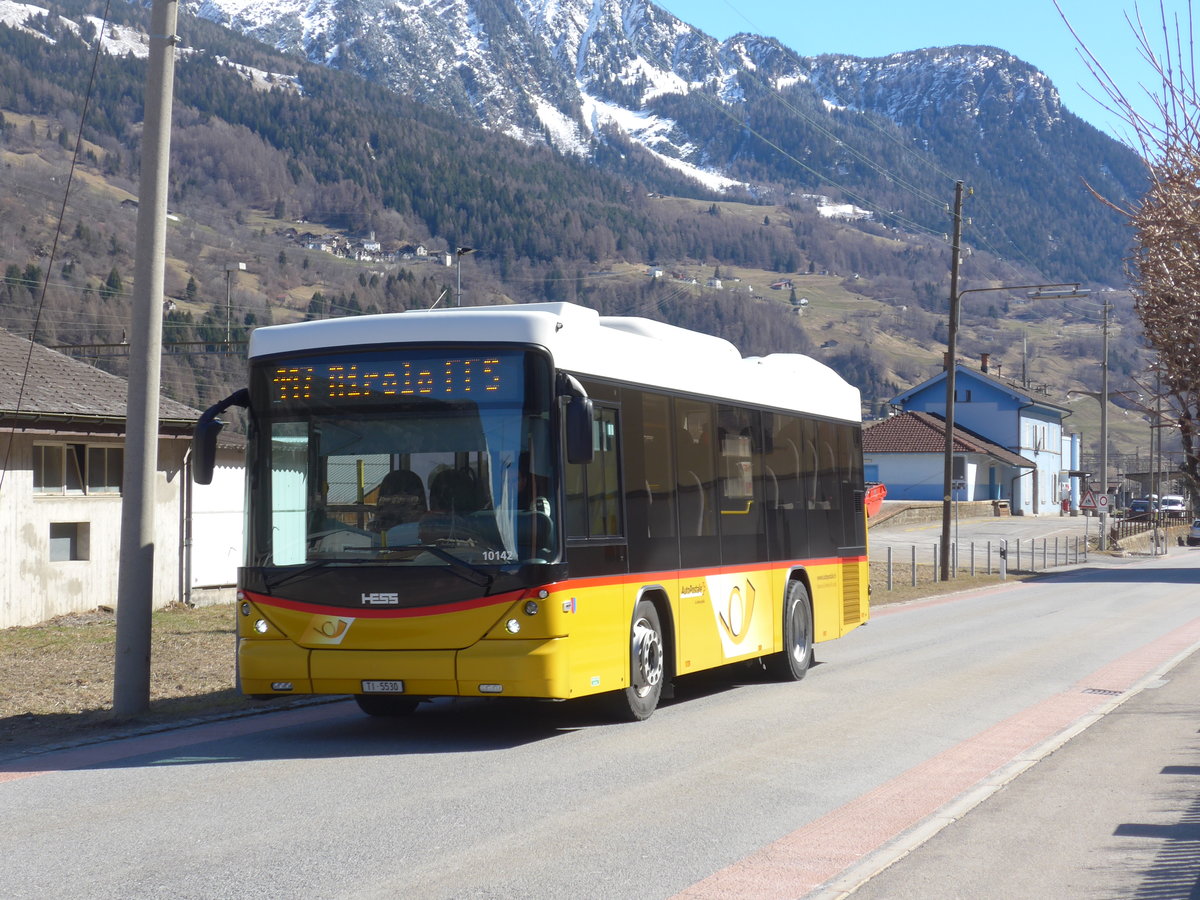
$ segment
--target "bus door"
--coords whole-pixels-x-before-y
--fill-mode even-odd
[[[574,618],[571,667],[573,671],[606,672],[605,681],[625,677],[628,669],[613,651],[626,642],[634,602],[626,595],[627,541],[620,472],[620,407],[596,400],[593,405],[593,460],[585,464],[567,464],[564,469],[564,519],[568,576],[572,582],[583,581],[572,600]]]

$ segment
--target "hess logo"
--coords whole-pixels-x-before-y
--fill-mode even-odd
[[[364,606],[397,606],[399,603],[398,593],[392,592],[377,592],[373,593],[361,593],[361,604]]]

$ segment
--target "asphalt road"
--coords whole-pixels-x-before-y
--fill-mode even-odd
[[[1097,517],[1048,516],[986,517],[962,517],[951,521],[951,542],[957,545],[958,568],[963,571],[971,570],[972,553],[974,557],[974,572],[999,572],[1001,547],[1007,546],[1010,555],[1008,563],[1010,570],[1042,570],[1064,564],[1082,562],[1087,559],[1088,538],[1097,538],[1099,526]],[[912,523],[901,525],[884,524],[868,531],[868,549],[872,563],[885,563],[890,550],[893,564],[906,566],[914,560],[918,566],[938,566],[940,557],[941,518],[934,522]]]
[[[1097,537],[1098,518],[1079,516],[1007,516],[1003,517],[963,517],[952,521],[951,535],[964,547],[973,541],[980,549],[990,540],[995,548],[1002,541],[1026,541],[1047,539],[1052,547],[1055,537],[1059,539],[1063,549],[1077,538],[1082,542],[1086,536]],[[886,546],[903,547],[915,544],[922,548],[936,544],[940,541],[941,523],[939,519],[935,522],[891,526],[887,524],[869,531],[869,543],[872,554]]]
[[[1068,823],[1097,804],[1077,781],[1038,777],[1082,741],[1095,741],[1093,766],[1104,760],[1112,793],[1133,793],[1116,818],[1123,823],[1153,823],[1152,813],[1178,824],[1194,800],[1178,793],[1141,791],[1153,777],[1121,783],[1122,760],[1166,764],[1164,730],[1194,754],[1197,723],[1189,699],[1144,713],[1159,726],[1124,728],[1105,740],[1101,729],[1143,702],[1200,643],[1200,550],[1175,549],[1164,559],[1098,563],[1027,582],[877,610],[870,625],[818,649],[818,664],[801,684],[766,683],[729,670],[681,679],[676,698],[643,724],[607,725],[588,705],[480,701],[440,702],[401,722],[374,721],[344,701],[102,744],[0,764],[0,894],[6,897],[500,897],[836,897],[859,885],[862,896],[1136,896],[1126,890],[1155,877],[1154,854],[1129,857],[1108,877],[1104,854],[1123,851],[1102,840],[1074,863],[1095,869],[1086,889],[1074,893],[1051,843],[1026,836],[1032,821]],[[961,847],[930,857],[926,871],[904,869],[1027,784],[1038,785],[998,830],[1019,843],[967,841],[986,891],[921,891]],[[1003,870],[1046,874],[1038,892],[1007,892]],[[1146,836],[1144,848],[1170,839]]]

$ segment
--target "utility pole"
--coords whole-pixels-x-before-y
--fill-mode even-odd
[[[942,528],[939,559],[940,577],[944,581],[950,578],[950,542],[953,465],[953,440],[954,418],[956,337],[958,322],[960,297],[958,289],[962,217],[963,181],[957,181],[955,187],[955,197],[953,213],[952,252],[950,278],[950,304],[948,334],[948,349],[946,363],[946,382],[944,465]]]
[[[1109,368],[1109,316],[1110,304],[1106,294],[1103,301],[1102,347],[1102,378],[1100,402],[1101,406],[1100,431],[1101,439],[1101,490],[1107,497],[1109,488],[1108,475],[1108,423],[1107,419],[1109,398],[1109,386],[1108,382]],[[1098,546],[1101,551],[1107,550],[1108,534],[1108,510],[1104,509],[1099,516],[1100,528]]]
[[[1152,491],[1151,511],[1153,531],[1154,549],[1153,556],[1159,555],[1159,527],[1161,518],[1162,488],[1162,432],[1163,426],[1162,413],[1161,366],[1161,355],[1155,360],[1155,398],[1154,427],[1152,431],[1152,445],[1157,434],[1157,451],[1154,461],[1154,472],[1151,479]],[[1165,554],[1165,533],[1163,539],[1163,550]]]
[[[245,271],[247,265],[243,262],[239,262],[226,265],[225,270],[227,291],[226,302],[227,321],[226,326],[225,348],[227,353],[231,351],[232,310],[231,297],[231,280],[234,273],[240,271]]]
[[[473,248],[463,246],[459,246],[455,254],[457,283],[456,306],[461,308],[462,304],[461,262],[462,257],[475,252]]]
[[[151,615],[153,604],[155,533],[154,501],[159,423],[163,289],[165,272],[166,222],[171,114],[178,0],[153,0],[150,33],[136,239],[135,279],[130,329],[130,354],[116,622],[113,709],[118,716],[135,716],[149,709]]]

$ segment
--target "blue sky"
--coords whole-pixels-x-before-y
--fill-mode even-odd
[[[927,47],[961,44],[998,46],[1037,67],[1052,79],[1068,109],[1098,127],[1114,133],[1120,124],[1085,93],[1100,94],[1094,78],[1080,59],[1076,43],[1051,0],[957,0],[908,0],[848,0],[800,3],[785,0],[655,0],[675,16],[720,40],[742,31],[772,36],[802,55],[844,53],[868,57]],[[1139,57],[1125,14],[1135,15],[1133,0],[1058,0],[1075,29],[1130,99],[1145,97],[1138,84],[1154,85],[1154,76]],[[1138,6],[1149,31],[1159,22],[1159,0],[1143,0]],[[1185,0],[1163,0],[1169,16],[1179,12],[1187,29]],[[1159,35],[1161,47],[1161,23],[1153,32]]]

